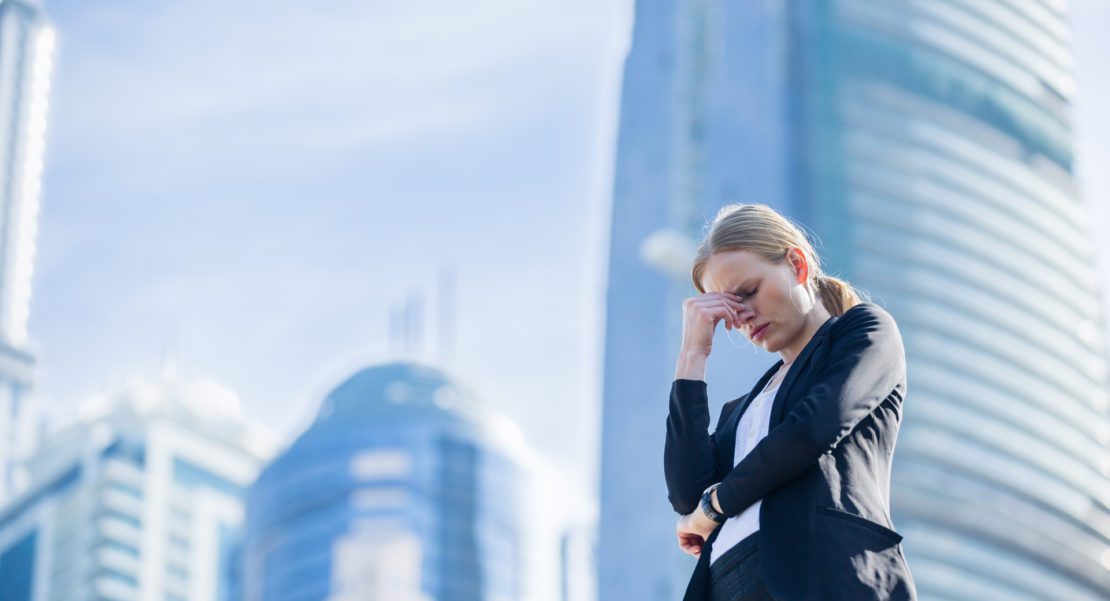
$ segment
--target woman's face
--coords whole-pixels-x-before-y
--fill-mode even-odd
[[[738,295],[749,310],[741,315],[745,334],[751,340],[754,333],[762,327],[767,326],[753,343],[770,352],[778,352],[802,335],[806,325],[806,318],[813,306],[813,299],[806,290],[805,283],[808,277],[808,266],[804,253],[795,248],[788,253],[787,260],[774,264],[747,250],[722,251],[711,256],[702,274],[702,286],[708,292],[731,292]]]

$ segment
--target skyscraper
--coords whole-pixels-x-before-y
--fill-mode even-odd
[[[721,204],[763,201],[812,229],[826,270],[856,284],[897,318],[908,350],[908,396],[893,474],[891,509],[922,599],[1102,599],[1110,592],[1110,426],[1106,354],[1090,229],[1073,177],[1071,106],[1074,97],[1065,3],[1024,1],[867,3],[854,0],[727,2],[712,0],[637,1],[632,47],[626,63],[614,195],[606,335],[599,582],[601,600],[679,598],[693,560],[678,555],[661,469],[666,399],[681,329],[681,298],[695,294],[688,280],[691,246]],[[740,357],[720,333],[706,378],[715,405],[744,393],[773,357]]]
[[[521,598],[523,591],[523,516],[521,507],[523,438],[511,422],[479,404],[473,394],[433,367],[410,362],[395,362],[367,368],[353,375],[326,396],[312,425],[262,473],[250,494],[245,562],[245,598],[249,601],[281,601],[301,599],[408,601],[507,601]]]
[[[46,436],[30,465],[34,476],[30,487],[0,510],[0,597],[6,601],[82,601],[87,599],[188,600],[234,601],[240,598],[239,564],[245,492],[276,447],[274,436],[239,418],[236,395],[214,383],[166,374],[154,380],[136,380],[118,391],[90,401],[75,421]]]
[[[27,332],[50,86],[53,63],[55,33],[38,2],[27,0],[5,0],[0,3],[0,503],[25,480],[18,463],[29,454],[35,443],[36,413],[29,397],[34,359],[27,345]]]

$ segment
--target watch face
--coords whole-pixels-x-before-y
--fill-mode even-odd
[[[719,523],[724,521],[723,516],[715,511],[712,506],[711,499],[711,490],[703,494],[701,501],[701,507],[704,513],[711,519]]]

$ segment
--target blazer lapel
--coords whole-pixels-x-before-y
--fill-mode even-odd
[[[736,436],[738,423],[744,412],[785,361],[780,358],[765,373],[752,388],[745,399],[728,417],[723,427],[718,445],[718,453],[726,459],[723,464],[725,474],[734,466],[736,460],[735,455]],[[773,428],[781,419],[786,395],[804,369],[813,352],[819,345],[838,316],[832,316],[816,331],[811,339],[803,349],[787,373],[784,380],[780,385],[774,397],[770,419],[770,423]]]
[[[791,388],[802,374],[806,372],[807,364],[814,352],[821,344],[831,326],[838,320],[838,316],[830,316],[819,328],[804,347],[789,369],[774,398],[770,416],[770,424],[772,428],[781,421],[785,406],[785,400]]]

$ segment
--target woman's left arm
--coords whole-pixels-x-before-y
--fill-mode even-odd
[[[902,383],[906,369],[903,343],[896,324],[890,314],[878,307],[868,303],[854,311],[846,312],[835,325],[839,333],[831,342],[828,357],[817,367],[805,396],[799,400],[783,421],[769,432],[725,477],[716,491],[716,500],[723,514],[730,517],[738,514],[764,496],[798,476],[824,453],[832,449]]]

